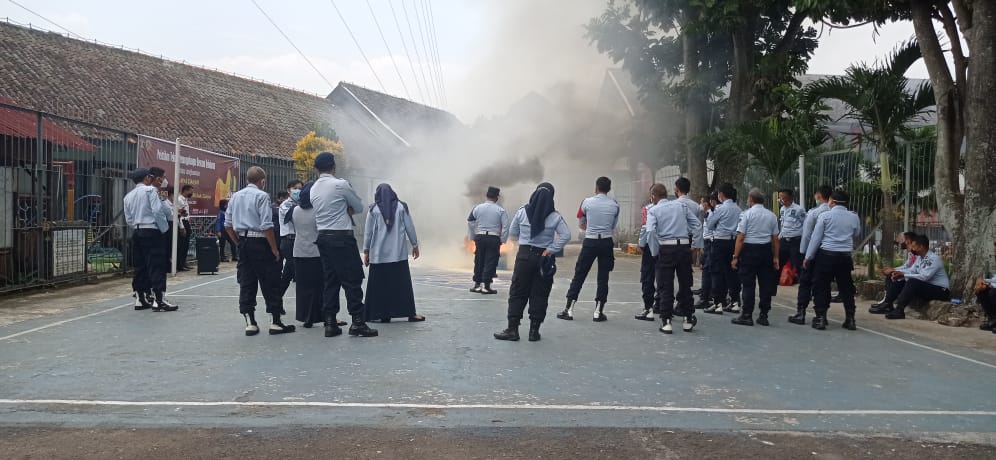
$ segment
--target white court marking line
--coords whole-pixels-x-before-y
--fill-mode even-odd
[[[402,403],[359,403],[292,401],[268,401],[250,402],[228,401],[127,401],[105,400],[19,399],[0,399],[0,405],[48,405],[152,407],[156,406],[215,407],[306,407],[341,408],[404,409],[449,409],[524,410],[587,411],[685,412],[692,413],[800,415],[852,415],[856,416],[879,415],[906,416],[916,415],[925,416],[996,416],[996,410],[881,410],[785,409],[723,408],[697,407],[649,406],[562,404],[456,404]]]
[[[134,301],[124,304],[81,316],[59,321],[5,336],[0,338],[0,341],[8,340],[13,338],[53,327],[88,318],[130,306],[134,306]],[[227,277],[217,279],[178,290],[167,294],[168,295],[186,291],[210,284],[229,279],[234,278],[235,274]]]
[[[895,341],[927,350],[975,364],[991,368],[996,370],[996,365],[987,362],[981,361],[936,348],[898,337],[885,333],[864,327],[858,327],[858,329],[864,331],[890,339]],[[797,308],[787,306],[773,302],[773,306],[793,311]],[[827,317],[834,320],[840,320],[835,317],[831,318]]]

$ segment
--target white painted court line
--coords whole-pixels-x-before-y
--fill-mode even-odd
[[[0,342],[6,340],[53,327],[54,327],[99,315],[134,305],[134,301],[128,303],[113,307],[103,310],[80,316],[59,321],[5,336],[0,338]],[[235,274],[227,277],[217,279],[171,292],[167,292],[167,296],[193,289],[210,284],[225,280],[234,278]]]
[[[858,330],[865,331],[883,337],[902,343],[930,351],[989,368],[996,369],[996,364],[992,364],[987,362],[981,361],[954,353],[943,350],[909,340],[894,336],[889,334],[864,327],[858,327]],[[796,308],[772,302],[772,306],[796,312]],[[839,318],[828,316],[828,318],[839,322]]]
[[[136,401],[90,400],[34,399],[0,399],[0,405],[64,405],[77,406],[150,407],[164,406],[173,407],[298,407],[392,409],[495,410],[562,411],[617,411],[691,413],[742,414],[801,415],[835,415],[858,416],[878,415],[901,416],[968,416],[991,417],[996,416],[996,410],[873,410],[791,409],[735,408],[652,406],[553,404],[430,404],[408,403],[367,403],[288,401],[269,401],[249,402],[227,401]]]

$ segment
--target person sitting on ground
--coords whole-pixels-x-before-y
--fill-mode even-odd
[[[896,301],[896,308],[886,315],[886,319],[905,319],[905,307],[915,300],[923,302],[934,300],[950,300],[949,279],[943,261],[939,256],[929,249],[929,238],[924,235],[917,235],[914,239],[912,249],[920,259],[911,268],[905,271],[893,271],[891,277],[895,280],[905,279],[906,281]]]
[[[996,335],[996,276],[992,276],[988,279],[980,278],[976,280],[974,292],[987,317],[985,321],[980,325],[980,329],[991,331]],[[994,243],[994,253],[996,253],[996,243]]]
[[[874,314],[886,314],[893,310],[893,305],[905,285],[905,279],[894,280],[892,276],[892,272],[909,270],[916,262],[918,257],[911,248],[913,241],[917,235],[915,232],[904,232],[904,241],[902,248],[908,250],[904,263],[894,268],[890,267],[883,268],[880,272],[884,277],[885,285],[885,296],[882,301],[874,304],[869,308],[869,313]]]

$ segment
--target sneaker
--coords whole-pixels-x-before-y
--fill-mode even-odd
[[[635,315],[635,319],[639,320],[650,321],[655,321],[654,312],[650,309],[644,309],[641,314]]]
[[[668,334],[672,334],[673,330],[670,317],[662,320],[662,325],[659,329],[661,333]]]
[[[482,286],[478,284],[474,284],[476,285],[469,290],[469,291],[475,293],[482,293]]]
[[[697,318],[693,315],[685,317],[683,324],[683,332],[691,332],[694,327],[697,323]]]
[[[730,306],[728,311],[732,313],[740,313],[741,311],[741,307],[739,302],[731,302]]]
[[[258,334],[259,333],[259,329],[257,325],[254,325],[250,324],[246,326],[245,331],[245,335],[248,336],[253,336]]]
[[[173,305],[164,300],[156,302],[155,306],[151,307],[153,312],[170,312],[178,310],[178,306]]]
[[[703,310],[704,313],[723,315],[724,308],[722,304],[715,304],[708,307]]]

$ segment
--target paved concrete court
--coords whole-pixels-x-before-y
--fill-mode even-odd
[[[996,433],[996,404],[993,397],[996,363],[993,355],[934,342],[878,326],[852,332],[839,329],[840,305],[835,306],[837,319],[825,333],[784,322],[789,308],[776,307],[771,327],[730,325],[731,315],[699,315],[700,323],[693,333],[659,334],[656,324],[632,319],[639,308],[638,259],[620,256],[613,278],[605,324],[590,321],[592,301],[580,303],[575,322],[558,320],[574,259],[562,260],[541,342],[499,342],[491,334],[504,326],[509,272],[501,273],[497,297],[468,293],[468,273],[415,267],[413,273],[420,312],[429,318],[423,323],[376,324],[380,338],[324,337],[322,328],[302,329],[290,335],[244,337],[233,272],[204,277],[172,287],[171,299],[182,307],[177,313],[135,312],[130,297],[83,306],[54,315],[0,327],[0,426],[40,425],[181,428],[195,426],[230,428],[298,425],[461,428],[505,426],[546,428],[568,427],[663,428],[681,430],[738,430],[917,434]],[[593,273],[581,296],[589,300],[594,294]],[[293,312],[293,286],[287,295],[287,310]]]

